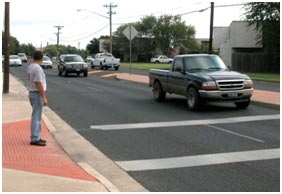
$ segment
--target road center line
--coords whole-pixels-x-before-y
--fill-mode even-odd
[[[251,116],[235,117],[216,119],[195,120],[182,121],[162,122],[141,123],[122,124],[100,125],[96,125],[90,126],[90,129],[111,130],[135,129],[148,128],[172,127],[186,126],[197,125],[220,124],[229,123],[248,122],[255,121],[267,120],[271,120],[280,119],[280,115],[276,115],[267,115]]]
[[[215,129],[231,134],[242,137],[248,139],[261,143],[264,143],[264,141],[260,139],[255,138],[245,135],[235,132],[228,130],[218,127],[210,125],[205,125],[211,128]]]
[[[250,151],[235,152],[225,153],[211,154],[203,155],[189,156],[169,158],[155,159],[138,160],[126,161],[116,161],[115,163],[119,166],[126,171],[134,171],[157,170],[166,169],[179,168],[183,168],[201,166],[221,164],[252,161],[262,160],[279,159],[280,157],[280,147],[275,149],[258,150]]]
[[[99,92],[104,92],[104,90],[92,87],[87,87],[88,89],[93,90]]]

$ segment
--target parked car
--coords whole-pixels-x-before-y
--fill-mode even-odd
[[[82,72],[85,78],[86,77],[88,76],[88,66],[84,61],[80,55],[72,54],[66,54],[68,55],[64,55],[64,57],[62,61],[60,61],[58,66],[59,76],[60,76],[63,74],[65,77],[69,75],[67,74],[73,73],[77,74],[78,77]]]
[[[153,63],[172,63],[173,59],[171,58],[166,57],[168,56],[162,55],[155,55],[155,56],[151,58],[150,62]]]
[[[187,97],[187,102],[189,109],[193,110],[198,108],[200,104],[205,101],[227,101],[234,102],[238,109],[248,108],[253,91],[253,82],[248,76],[234,71],[230,71],[219,57],[215,55],[198,54],[196,55],[180,55],[175,57],[170,70],[150,70],[149,73],[150,86],[153,87],[153,92],[154,98],[158,101],[162,101],[166,98],[166,93],[173,93]]]
[[[27,62],[27,60],[28,62],[27,57],[25,53],[18,53],[18,55],[20,58],[22,62]]]
[[[53,64],[49,57],[48,56],[44,56],[43,59],[43,63],[42,61],[41,67],[43,68],[50,69],[48,68],[52,69],[53,68]]]
[[[86,61],[90,63],[94,61],[93,57],[91,56],[87,56]]]
[[[9,58],[9,62],[10,66],[15,66],[13,65],[18,66],[22,66],[22,61],[18,55],[10,55]]]
[[[93,70],[95,67],[99,67],[101,70],[104,69],[113,68],[117,71],[119,69],[120,65],[120,60],[119,58],[115,58],[112,54],[108,53],[97,53],[94,58],[93,62],[91,62],[91,66]]]

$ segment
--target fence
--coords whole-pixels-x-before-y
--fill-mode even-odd
[[[232,69],[237,71],[244,72],[263,73],[280,73],[280,66],[278,61],[278,64],[273,62],[272,56],[270,54],[262,53],[232,53]]]

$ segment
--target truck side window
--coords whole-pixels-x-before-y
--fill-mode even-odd
[[[173,71],[176,72],[176,71],[180,72],[183,71],[183,67],[182,58],[176,58],[174,61]]]

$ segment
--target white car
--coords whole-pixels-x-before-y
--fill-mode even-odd
[[[150,61],[152,63],[172,63],[173,59],[171,58],[166,57],[168,56],[162,55],[157,55],[153,57],[152,57]]]
[[[49,57],[48,56],[44,56],[43,59],[43,63],[42,61],[41,67],[43,68],[50,69],[48,68],[52,69],[53,68],[53,64]]]
[[[120,60],[119,58],[115,58],[112,54],[108,53],[97,53],[94,58],[93,62],[91,62],[91,66],[93,70],[95,67],[99,67],[101,70],[104,69],[108,70],[107,69],[112,67],[113,68],[117,71],[119,69],[120,65]]]
[[[93,57],[89,56],[88,55],[86,61],[91,63],[92,62],[94,61]]]
[[[28,62],[27,57],[25,53],[18,53],[18,55],[22,61],[23,62]]]
[[[22,66],[22,61],[18,55],[10,55],[9,58],[9,63],[12,67],[14,65],[17,66]]]

